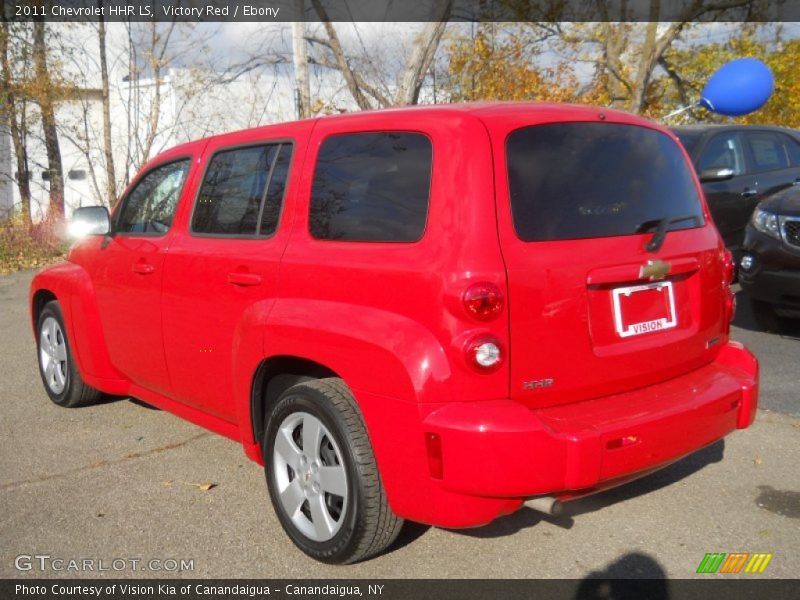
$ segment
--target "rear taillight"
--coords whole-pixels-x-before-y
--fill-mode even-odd
[[[735,273],[735,264],[732,253],[727,249],[723,249],[723,292],[725,296],[724,301],[725,320],[727,329],[729,330],[731,322],[735,316],[736,302],[735,294],[731,288]]]
[[[504,300],[503,294],[501,290],[497,285],[488,282],[474,283],[464,292],[463,299],[464,306],[466,311],[469,316],[479,321],[489,321],[499,316],[503,310]]]
[[[733,282],[735,271],[735,264],[732,253],[726,248],[723,252],[724,279],[724,283],[729,286]]]
[[[500,341],[495,337],[491,335],[483,335],[472,338],[466,345],[465,351],[467,362],[478,371],[483,372],[490,372],[495,370],[500,367],[504,359],[504,352]]]

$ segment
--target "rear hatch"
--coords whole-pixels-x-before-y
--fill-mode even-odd
[[[694,173],[681,148],[669,134],[632,119],[616,122],[557,122],[517,127],[503,132],[502,153],[497,165],[500,238],[508,275],[511,396],[535,408],[603,396],[664,381],[708,363],[727,338],[723,260],[719,238],[708,217]]]

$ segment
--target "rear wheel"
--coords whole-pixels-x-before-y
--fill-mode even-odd
[[[37,329],[37,351],[40,374],[49,397],[52,401],[60,406],[70,408],[88,405],[97,401],[101,395],[99,391],[85,384],[80,376],[72,356],[59,303],[54,300],[46,304],[40,313]]]
[[[282,526],[295,544],[310,557],[327,563],[344,564],[360,561],[383,552],[396,538],[404,521],[393,514],[388,504],[361,414],[350,392],[340,379],[330,378],[300,383],[284,392],[268,418],[263,446],[266,475],[272,503]]]
[[[774,307],[770,304],[766,302],[757,300],[751,300],[752,311],[756,323],[762,330],[773,332],[779,332],[782,325],[782,321],[775,311]]]

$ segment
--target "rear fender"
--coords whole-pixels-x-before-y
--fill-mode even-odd
[[[419,323],[403,315],[369,307],[329,301],[294,298],[282,298],[276,302],[269,320],[269,333],[265,341],[265,355],[293,355],[310,359],[322,364],[340,375],[351,389],[384,395],[403,401],[424,402],[439,397],[451,375],[451,369],[444,347],[429,330]]]

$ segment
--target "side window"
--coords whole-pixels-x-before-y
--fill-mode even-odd
[[[702,152],[699,162],[699,171],[715,168],[731,168],[735,175],[741,175],[745,172],[742,148],[736,133],[716,135],[707,145]]]
[[[800,142],[789,136],[782,135],[781,137],[784,142],[789,160],[792,167],[800,167]]]
[[[318,156],[311,194],[309,225],[311,234],[315,239],[330,240],[400,242],[413,242],[421,239],[426,226],[432,169],[432,144],[425,135],[405,132],[379,132],[338,135],[326,139],[321,146]]]
[[[116,232],[121,233],[137,233],[160,234],[166,233],[170,227],[190,165],[190,159],[183,159],[157,167],[145,175],[126,198],[116,225]]]
[[[292,151],[292,144],[282,144],[277,155],[272,171],[260,221],[260,235],[271,235],[276,231],[281,210],[289,169]]]
[[[209,164],[196,203],[190,228],[193,233],[242,236],[271,235],[275,230],[280,212],[291,150],[291,144],[273,144],[221,151],[214,155]]]
[[[766,133],[746,133],[747,142],[753,162],[755,172],[760,172],[786,168],[789,166],[786,154],[780,140],[776,134],[764,132]]]

